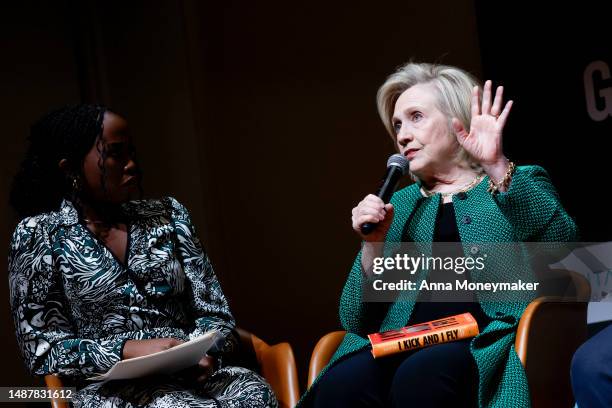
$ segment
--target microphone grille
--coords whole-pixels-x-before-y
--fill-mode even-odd
[[[402,172],[402,174],[406,174],[406,173],[409,169],[409,161],[402,155],[397,153],[390,156],[387,162],[387,168],[391,166],[396,166],[400,168]]]

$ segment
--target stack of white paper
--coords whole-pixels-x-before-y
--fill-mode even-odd
[[[166,350],[157,353],[125,360],[119,361],[106,373],[89,378],[89,380],[96,381],[105,381],[137,378],[155,374],[171,374],[186,368],[196,365],[215,343],[220,335],[217,331],[210,331],[199,337]]]

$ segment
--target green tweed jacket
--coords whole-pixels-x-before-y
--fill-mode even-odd
[[[520,166],[516,170],[508,191],[494,196],[487,191],[488,181],[487,177],[475,188],[464,195],[452,196],[461,242],[568,242],[577,240],[577,229],[574,222],[564,209],[546,171],[538,166]],[[483,297],[479,296],[481,307],[492,322],[470,343],[471,351],[479,371],[479,407],[487,408],[530,407],[530,396],[525,372],[514,348],[515,335],[519,320],[531,298],[526,298],[513,302],[501,302],[483,301]],[[349,355],[369,346],[366,331],[374,327],[369,317],[369,303],[362,301],[362,281],[361,252],[355,260],[342,293],[340,304],[340,321],[347,334],[329,363],[299,402],[298,407],[309,406],[318,381],[335,363]],[[386,243],[411,241],[431,243],[441,196],[422,197],[417,184],[413,184],[395,193],[391,200],[395,209],[394,219],[386,238]],[[408,323],[414,306],[415,294],[412,299],[397,301],[390,306],[386,316],[379,326],[379,332],[402,327]],[[519,272],[508,267],[502,268],[506,280],[516,277]]]

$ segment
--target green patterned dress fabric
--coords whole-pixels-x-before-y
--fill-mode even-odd
[[[16,228],[11,243],[9,258],[9,279],[12,310],[18,342],[28,370],[35,375],[56,373],[77,383],[78,390],[72,401],[76,407],[201,407],[205,408],[256,407],[278,407],[276,398],[266,381],[257,374],[242,367],[227,366],[219,368],[200,388],[183,386],[171,377],[151,377],[139,380],[112,381],[107,383],[87,383],[83,379],[107,371],[120,359],[124,343],[129,339],[174,338],[186,341],[210,330],[218,330],[225,338],[212,353],[220,357],[233,349],[237,340],[233,331],[235,322],[208,258],[197,237],[187,210],[172,197],[159,200],[143,200],[126,203],[121,207],[128,222],[127,264],[116,258],[78,219],[77,211],[70,201],[64,200],[59,210],[23,219]]]
[[[507,192],[492,195],[487,190],[489,177],[485,177],[479,185],[466,193],[464,199],[453,196],[457,225],[462,243],[572,242],[577,240],[577,229],[573,220],[564,209],[546,171],[538,166],[518,166]],[[479,408],[530,408],[530,396],[525,372],[514,348],[515,336],[521,315],[533,297],[526,295],[514,302],[486,301],[486,294],[477,293],[483,311],[492,320],[482,332],[471,341],[470,348],[479,372]],[[367,330],[376,327],[381,331],[404,327],[410,319],[417,293],[403,297],[391,305],[383,321],[371,323],[378,314],[370,309],[373,305],[362,301],[362,281],[361,252],[354,262],[341,296],[339,313],[341,324],[347,334],[331,360],[318,377],[317,382],[334,363],[347,356],[368,347]],[[413,184],[393,194],[391,201],[395,209],[394,220],[386,237],[385,246],[402,242],[431,243],[441,196],[423,197],[417,184]],[[505,267],[497,268],[504,276],[497,279],[510,281],[525,276],[520,266],[523,261],[518,254],[516,259],[504,259]],[[316,380],[313,387],[302,396],[298,406],[305,407],[310,405]],[[478,276],[474,274],[473,279],[478,282]]]

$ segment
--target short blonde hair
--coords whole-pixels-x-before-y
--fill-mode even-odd
[[[449,134],[454,136],[452,125],[452,118],[456,117],[469,131],[471,122],[471,102],[473,87],[481,84],[476,78],[464,70],[452,66],[424,63],[416,63],[410,62],[398,68],[395,73],[391,74],[379,89],[377,95],[378,112],[386,129],[395,142],[396,136],[392,120],[397,99],[406,90],[418,84],[432,84],[436,92],[436,106],[448,119]],[[479,166],[460,145],[457,157],[458,163],[465,163],[477,170],[482,171]]]

